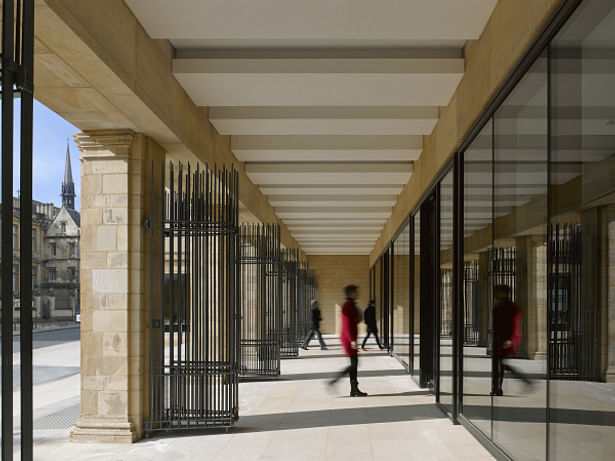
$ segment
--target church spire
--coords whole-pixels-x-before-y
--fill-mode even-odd
[[[70,209],[74,209],[75,199],[75,188],[73,180],[71,164],[70,160],[69,143],[67,138],[67,144],[65,166],[64,179],[62,185],[62,203],[63,207]]]

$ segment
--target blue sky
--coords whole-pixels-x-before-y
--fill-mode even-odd
[[[59,206],[61,205],[61,184],[63,179],[67,138],[68,138],[71,157],[71,163],[77,196],[75,206],[80,210],[80,169],[79,152],[72,138],[72,134],[81,131],[36,100],[34,107],[33,156],[33,198],[38,201],[45,202],[51,202]],[[19,188],[20,173],[19,168],[19,146],[18,142],[20,125],[19,121],[20,111],[20,101],[15,99],[15,128],[14,173],[13,178],[15,196]]]

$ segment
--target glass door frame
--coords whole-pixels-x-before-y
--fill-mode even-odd
[[[391,336],[392,338],[390,351],[392,356],[396,358],[404,367],[409,374],[411,374],[413,355],[413,335],[412,328],[413,324],[412,315],[412,296],[413,292],[412,281],[412,271],[411,273],[413,250],[412,242],[410,240],[410,250],[408,255],[409,261],[409,274],[408,272],[409,296],[408,302],[409,316],[408,324],[409,330],[408,340],[409,346],[409,350],[407,358],[407,365],[399,353],[395,351],[394,326],[395,328],[394,318],[395,288],[395,242],[408,226],[410,237],[412,240],[412,224],[411,217],[407,216],[391,240],[391,259],[391,284],[390,288],[391,294]]]
[[[439,391],[440,326],[439,302],[441,293],[439,282],[440,278],[436,276],[440,265],[440,184],[443,178],[451,172],[453,176],[453,187],[456,192],[458,185],[458,173],[457,157],[455,154],[443,167],[430,186],[424,193],[412,212],[397,233],[402,231],[407,222],[410,227],[410,330],[410,358],[409,373],[414,376],[421,376],[421,369],[414,369],[414,344],[415,314],[417,307],[415,299],[416,290],[415,285],[415,271],[420,270],[415,261],[416,216],[427,200],[434,200],[434,220],[433,239],[429,242],[420,241],[421,248],[428,243],[435,245],[434,278],[433,297],[431,305],[433,323],[431,333],[433,339],[432,354],[433,391],[438,405],[446,414],[450,413],[440,404]],[[453,318],[453,387],[452,412],[449,416],[455,423],[458,412],[457,378],[456,373],[459,352],[456,346],[459,337],[458,326],[459,320],[457,294],[454,294],[452,310]],[[453,216],[454,243],[458,237],[458,210],[454,203]],[[453,278],[454,284],[459,271],[457,264],[453,263]],[[422,378],[420,386],[430,388]],[[453,244],[453,260],[456,261],[455,246]],[[426,219],[421,212],[421,223]],[[423,319],[421,315],[419,322]],[[422,250],[420,254],[425,254]]]

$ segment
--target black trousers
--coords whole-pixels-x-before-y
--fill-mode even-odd
[[[321,347],[323,350],[326,346],[326,345],[319,330],[317,329],[310,329],[310,330],[306,336],[304,341],[302,345],[302,348],[306,348],[313,337],[315,334],[317,337]]]
[[[377,330],[373,330],[368,329],[367,332],[367,333],[362,343],[362,347],[365,347],[365,345],[370,335],[374,334],[373,335],[379,348],[382,349],[382,346],[379,339],[377,332]]]
[[[358,384],[357,374],[358,372],[358,354],[353,356],[349,356],[350,361],[350,365],[339,373],[333,381],[334,383],[343,377],[348,374],[350,379],[351,388],[353,391]]]
[[[502,390],[504,376],[507,371],[515,378],[521,380],[527,384],[530,382],[528,378],[515,368],[511,366],[503,360],[506,360],[502,354],[495,353],[495,361],[493,373],[492,384],[492,391],[497,392]]]

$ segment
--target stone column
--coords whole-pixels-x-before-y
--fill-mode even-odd
[[[489,338],[489,331],[492,330],[492,322],[491,305],[492,293],[489,285],[489,275],[490,255],[488,251],[479,252],[479,290],[477,294],[479,298],[480,318],[480,327],[479,346],[484,347],[490,347],[489,340],[493,338]]]
[[[146,233],[141,224],[148,214],[148,192],[152,159],[160,163],[164,157],[163,149],[143,134],[136,134],[129,130],[102,130],[76,134],[74,138],[81,152],[82,172],[81,305],[81,415],[71,434],[71,442],[132,442],[143,436],[143,423],[147,413],[147,321],[147,289],[148,247],[145,243]]]
[[[607,224],[608,232],[607,272],[608,274],[608,300],[607,347],[608,352],[607,367],[605,381],[611,383],[615,383],[615,210],[612,209],[608,215],[609,219]]]
[[[604,363],[601,368],[605,370],[604,375],[605,382],[611,383],[615,383],[615,205],[610,205],[602,208],[602,215],[601,234],[603,235],[601,257],[601,279],[605,288],[601,290],[603,300],[602,305],[603,305],[601,317],[605,319],[602,323],[602,336],[604,339],[601,346],[605,356]]]
[[[522,310],[523,343],[521,352],[529,358],[537,360],[546,360],[547,340],[547,267],[545,237],[541,235],[527,235],[515,238],[515,245],[517,249],[517,288],[517,301]]]

